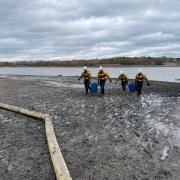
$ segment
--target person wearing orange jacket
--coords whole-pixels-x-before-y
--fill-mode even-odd
[[[143,82],[146,81],[148,86],[150,85],[149,81],[145,74],[142,73],[142,69],[139,69],[139,71],[135,78],[135,84],[138,97],[139,96],[140,96],[142,92]]]
[[[111,82],[113,81],[111,80],[109,74],[108,73],[104,71],[102,67],[99,67],[99,71],[97,75],[98,82],[98,86],[99,84],[101,88],[101,95],[99,96],[104,95],[105,90],[104,89],[105,84],[107,79],[109,79],[110,83]]]
[[[120,71],[120,74],[117,79],[115,83],[118,83],[116,82],[121,81],[121,85],[125,95],[126,93],[127,95],[126,91],[126,87],[128,84],[128,78],[126,74],[122,71]]]
[[[84,78],[84,85],[86,93],[87,94],[89,94],[89,92],[91,88],[90,89],[91,77],[91,73],[88,71],[86,66],[85,65],[84,70],[78,80],[78,81],[82,78]]]

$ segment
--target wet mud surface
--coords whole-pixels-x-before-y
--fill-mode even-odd
[[[5,180],[20,180],[20,179],[24,180],[47,179],[55,179],[53,169],[52,167],[48,150],[43,122],[21,115],[4,110],[0,110],[0,175],[0,179]]]
[[[142,97],[138,97],[134,94],[123,95],[119,85],[107,83],[105,97],[99,97],[98,94],[88,95],[84,94],[83,82],[77,82],[77,78],[69,77],[54,77],[10,76],[0,78],[0,95],[1,101],[9,104],[47,113],[51,115],[59,144],[68,167],[73,179],[78,180],[154,180],[178,180],[180,176],[180,115],[179,111],[180,107],[180,84],[160,82],[152,82],[150,87],[144,85]],[[1,129],[0,136],[0,173],[4,179],[11,179],[12,175],[16,179],[39,179],[48,180],[54,179],[54,174],[48,151],[43,123],[36,120],[2,110],[0,110],[0,125]]]

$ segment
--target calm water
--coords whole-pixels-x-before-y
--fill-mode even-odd
[[[52,67],[1,67],[0,70],[0,75],[31,75],[50,76],[56,76],[61,74],[64,76],[75,76],[80,75],[82,71],[81,67],[74,68],[64,67],[56,67],[58,68]],[[180,67],[142,67],[143,71],[147,76],[150,80],[166,81],[171,82],[180,82],[180,81],[176,81],[175,79],[180,79]],[[103,68],[109,72],[110,76],[114,78],[118,76],[120,71],[122,70],[127,74],[129,78],[134,78],[139,68],[140,67],[127,67],[119,68],[121,67],[118,67],[114,68]],[[96,76],[98,69],[99,68],[89,68],[93,76]]]

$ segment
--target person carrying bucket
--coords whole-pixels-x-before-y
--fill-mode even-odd
[[[99,84],[101,88],[101,95],[99,96],[104,95],[104,90],[105,92],[104,87],[107,79],[109,79],[110,82],[112,82],[111,78],[110,80],[110,77],[108,73],[104,71],[102,67],[99,67],[99,71],[97,75],[98,82],[98,86]]]
[[[122,71],[120,71],[120,74],[117,79],[115,83],[118,83],[116,82],[121,81],[121,84],[124,94],[127,94],[126,89],[127,84],[128,86],[128,78],[126,74]]]
[[[86,94],[89,94],[89,92],[91,88],[90,87],[91,73],[88,71],[86,66],[84,66],[83,70],[84,68],[84,70],[78,80],[78,81],[82,78],[84,78],[84,83]]]
[[[142,69],[139,69],[139,71],[135,78],[135,84],[138,97],[139,96],[140,96],[142,92],[143,82],[146,81],[148,86],[150,85],[150,84],[146,76],[146,74],[145,76],[142,72]]]

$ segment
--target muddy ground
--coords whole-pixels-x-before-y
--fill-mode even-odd
[[[106,93],[104,97],[100,97],[96,94],[92,95],[84,95],[83,82],[77,82],[77,77],[50,77],[16,76],[0,77],[0,101],[9,104],[47,113],[51,115],[58,141],[71,175],[76,180],[167,180],[179,180],[180,174],[180,124],[179,119],[180,115],[179,111],[180,107],[180,84],[160,82],[151,82],[151,87],[144,86],[143,96],[138,97],[134,94],[123,95],[118,85],[106,83]],[[14,179],[51,180],[55,179],[54,174],[48,151],[43,122],[30,118],[3,110],[0,111],[0,179],[7,180]]]

